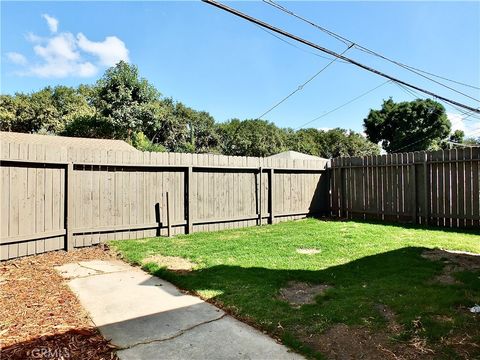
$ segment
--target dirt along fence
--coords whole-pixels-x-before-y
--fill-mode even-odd
[[[153,153],[134,151],[83,150],[65,147],[1,142],[0,204],[1,229],[0,236],[0,258],[3,260],[55,250],[87,246],[110,240],[133,239],[163,235],[189,233],[259,225],[300,218],[310,215],[329,213],[329,178],[327,172],[328,160],[297,160],[226,156],[205,154]]]
[[[330,177],[331,189],[331,211],[334,216],[349,218],[373,219],[457,228],[462,227],[480,228],[480,206],[479,179],[480,147],[468,148],[429,152],[420,152],[361,157],[337,158],[331,161]]]

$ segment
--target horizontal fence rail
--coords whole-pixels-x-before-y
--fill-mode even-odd
[[[331,160],[331,213],[335,216],[350,218],[375,219],[456,228],[465,227],[480,228],[480,208],[479,177],[480,147],[429,152],[420,152],[374,156],[342,158],[336,158]]]
[[[0,200],[1,208],[0,259],[4,260],[54,250],[89,246],[104,241],[160,236],[252,226],[300,218],[310,215],[329,213],[327,160],[293,160],[227,156],[207,154],[154,153],[131,151],[84,150],[37,145],[1,142],[1,187]]]

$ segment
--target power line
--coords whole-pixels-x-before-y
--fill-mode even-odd
[[[322,68],[306,81],[300,85],[293,91],[270,108],[261,115],[257,117],[258,120],[273,110],[292,96],[296,93],[302,90],[303,90],[304,86],[306,85],[313,80],[321,73],[336,61],[339,58],[333,58],[329,63]],[[343,54],[351,48],[351,45],[349,48],[345,49],[342,53]]]
[[[293,43],[264,28],[260,26],[255,24],[258,28],[274,37],[287,44],[297,49],[306,53],[308,53],[321,58],[329,60],[332,60],[332,58],[324,56],[315,52],[311,51],[308,50],[296,45]],[[347,64],[349,64],[347,62],[340,60],[337,61],[339,62]]]
[[[294,130],[296,130],[300,129],[332,113],[344,107],[357,100],[366,95],[383,86],[386,84],[391,82],[392,81],[388,80],[384,82],[354,98],[339,106],[307,122],[299,127]]]
[[[237,16],[275,32],[309,46],[335,57],[355,65],[363,69],[398,83],[399,83],[450,103],[475,112],[480,114],[480,109],[446,98],[430,91],[404,81],[387,74],[340,54],[285,31],[274,26],[252,17],[218,2],[211,0],[201,0],[206,3],[212,5]]]
[[[276,8],[309,24],[315,27],[342,42],[346,44],[355,44],[355,48],[356,48],[364,52],[381,58],[405,69],[425,78],[442,86],[478,102],[480,102],[480,100],[477,99],[440,82],[422,74],[426,74],[454,83],[476,89],[480,90],[480,87],[467,84],[428,72],[402,63],[394,60],[358,44],[319,25],[297,14],[283,6],[274,2],[273,0],[262,0],[267,4]]]
[[[479,145],[465,144],[455,142],[451,141],[445,141],[448,143],[452,144],[456,146],[467,147],[479,147]]]
[[[413,142],[408,143],[401,147],[395,149],[390,152],[394,153],[399,151],[416,144],[427,139],[430,135],[429,133],[428,133],[421,137],[417,140]],[[400,89],[404,91],[415,99],[419,99],[420,97],[419,95],[414,92],[410,89],[400,84],[395,83]],[[429,109],[433,111],[432,112],[440,115],[443,113],[433,108]]]
[[[454,109],[458,111],[464,116],[462,120],[472,121],[474,120],[470,119],[467,118],[472,117],[477,120],[480,120],[480,118],[476,117],[473,112],[464,110],[459,108],[458,107],[448,103],[445,103],[450,106]],[[415,99],[416,99],[423,97],[414,91],[400,84],[396,84],[397,86]]]

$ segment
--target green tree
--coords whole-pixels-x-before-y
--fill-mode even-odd
[[[111,124],[113,131],[110,137],[118,139],[129,139],[134,132],[141,131],[146,127],[154,125],[160,114],[156,113],[160,108],[154,104],[160,99],[160,93],[145,79],[139,77],[138,68],[125,62],[121,61],[115,66],[107,70],[102,78],[96,82],[96,90],[93,96],[93,103],[97,111],[97,116],[101,117],[105,121]]]
[[[214,118],[207,112],[201,111],[197,111],[186,106],[179,102],[175,107],[175,115],[179,122],[185,126],[187,137],[185,145],[183,147],[185,151],[190,152],[203,153],[215,151],[219,142],[219,136],[218,136]]]
[[[15,124],[17,117],[17,101],[16,97],[9,95],[0,95],[0,131],[14,131],[13,128]]]
[[[144,134],[155,144],[159,144],[165,147],[169,151],[186,151],[188,140],[188,130],[186,125],[179,117],[176,110],[176,103],[170,98],[160,100],[150,103],[150,107],[156,107],[155,113],[156,115],[152,122],[150,122],[144,126]]]
[[[220,149],[223,154],[227,155],[250,156],[269,156],[276,153],[287,150],[287,146],[286,132],[270,122],[256,119],[242,120],[234,119],[218,125],[218,131],[220,138]]]
[[[383,148],[390,153],[398,151],[405,152],[422,150],[426,150],[437,147],[440,142],[448,137],[450,133],[451,124],[446,115],[444,107],[439,103],[429,99],[425,100],[419,99],[409,102],[404,102],[396,103],[391,99],[384,101],[380,110],[370,110],[368,117],[364,119],[364,126],[367,137],[370,141],[377,143],[381,142]]]
[[[131,145],[141,151],[156,152],[165,152],[166,150],[164,146],[157,144],[152,143],[143,133],[144,132],[137,132],[132,135]]]
[[[1,128],[4,130],[19,132],[24,132],[28,133],[41,131],[48,132],[55,132],[61,128],[61,123],[58,112],[53,102],[52,95],[52,89],[48,87],[30,95],[21,93],[16,93],[14,97],[7,95],[2,95],[0,102],[0,119],[2,123]]]
[[[288,140],[288,149],[315,156],[321,156],[321,134],[318,129],[310,128],[305,129],[301,129],[297,131],[293,131],[292,129],[286,129],[287,136]]]
[[[299,130],[290,135],[289,145],[289,149],[316,156],[327,158],[342,156],[354,156],[375,155],[380,153],[379,146],[371,142],[359,133],[338,128],[326,131],[310,128]]]
[[[114,132],[113,126],[111,122],[108,122],[105,118],[87,115],[83,116],[78,116],[68,123],[66,125],[64,129],[60,134],[65,136],[78,137],[94,138],[111,139]]]
[[[57,110],[59,118],[61,118],[60,123],[61,123],[60,127],[63,128],[69,123],[79,117],[94,116],[95,112],[94,107],[90,105],[88,96],[84,92],[87,87],[85,86],[81,86],[77,89],[65,86],[56,86],[52,92],[52,98],[53,104]]]
[[[339,128],[335,128],[321,133],[320,142],[320,156],[327,158],[330,158],[342,156],[356,156],[377,155],[380,153],[380,149],[378,145],[370,141],[360,134],[355,132]]]

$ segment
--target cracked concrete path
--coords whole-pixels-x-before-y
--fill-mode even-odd
[[[229,316],[214,306],[196,297],[184,294],[171,284],[120,261],[89,261],[63,265],[55,269],[68,280],[69,285],[81,302],[104,337],[108,339],[119,348],[118,355],[121,360],[140,359],[298,359],[302,358],[255,329]]]

